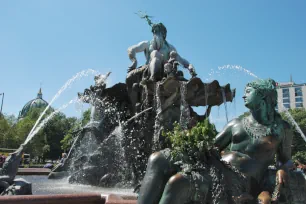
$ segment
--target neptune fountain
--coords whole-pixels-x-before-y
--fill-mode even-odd
[[[271,79],[253,81],[246,86],[244,98],[246,107],[250,109],[250,115],[246,117],[229,122],[225,129],[217,135],[213,147],[200,150],[204,156],[198,160],[204,162],[198,167],[197,162],[188,164],[186,152],[180,152],[181,156],[172,156],[173,147],[166,138],[162,136],[162,132],[173,131],[175,121],[184,129],[191,129],[198,123],[206,120],[209,116],[211,108],[233,100],[236,91],[230,89],[230,85],[220,86],[217,80],[205,84],[198,78],[194,66],[180,56],[173,46],[166,41],[167,29],[162,23],[153,24],[148,16],[143,15],[152,28],[153,40],[141,42],[128,48],[128,55],[133,64],[129,68],[125,83],[119,83],[109,88],[99,82],[99,76],[95,77],[96,84],[78,95],[85,102],[92,104],[96,120],[92,120],[88,125],[78,132],[76,144],[71,157],[63,167],[51,173],[49,177],[56,177],[64,172],[70,175],[69,181],[81,183],[111,187],[133,186],[139,194],[138,203],[277,203],[303,203],[306,199],[302,194],[304,189],[298,189],[300,179],[305,181],[304,175],[299,172],[288,171],[290,167],[292,131],[289,124],[283,121],[275,109],[277,99],[275,82]],[[137,68],[137,59],[135,55],[139,52],[144,52],[147,60],[146,64]],[[192,106],[206,106],[206,111],[205,115],[199,115],[193,110]],[[191,76],[189,80],[184,77],[183,72],[178,69],[180,65],[189,70]],[[269,167],[274,164],[275,155],[277,157],[276,170]]]
[[[129,68],[125,83],[119,83],[107,89],[104,82],[100,76],[95,77],[96,84],[78,95],[80,99],[92,105],[92,120],[88,125],[78,132],[77,140],[70,156],[67,160],[66,164],[54,170],[49,177],[53,178],[68,174],[70,175],[69,181],[92,185],[113,186],[137,186],[143,179],[149,155],[154,151],[162,149],[169,145],[161,135],[163,131],[169,131],[173,129],[173,122],[178,121],[188,128],[193,127],[198,121],[202,121],[209,116],[212,106],[218,106],[228,101],[232,101],[235,95],[235,90],[230,90],[230,85],[220,86],[218,82],[204,83],[196,75],[194,67],[186,60],[181,57],[173,46],[166,41],[167,28],[161,23],[156,24],[149,24],[152,26],[153,40],[142,42],[129,48],[128,55],[133,63]],[[147,63],[137,68],[136,52],[144,52],[147,58]],[[189,81],[183,76],[183,72],[177,69],[180,64],[189,70],[192,77]],[[203,115],[198,115],[191,106],[206,106],[208,111]]]
[[[250,114],[241,118],[230,121],[220,133],[210,132],[215,139],[211,146],[203,134],[191,149],[181,151],[164,135],[173,131],[178,123],[181,129],[182,140],[186,141],[187,147],[191,137],[188,131],[198,128],[198,124],[210,125],[208,118],[213,107],[233,101],[236,89],[231,89],[229,84],[222,86],[215,80],[206,84],[198,77],[194,66],[181,56],[172,44],[167,42],[167,28],[161,23],[152,23],[148,15],[141,15],[152,28],[153,40],[141,42],[128,48],[128,56],[132,63],[128,70],[125,83],[118,83],[111,87],[106,87],[106,80],[110,73],[105,76],[99,75],[95,76],[95,84],[77,95],[82,102],[91,104],[91,118],[88,124],[74,132],[75,139],[64,163],[55,167],[49,175],[50,180],[68,176],[69,183],[76,183],[107,187],[133,187],[138,194],[138,204],[163,203],[262,203],[306,203],[305,190],[306,178],[303,173],[290,170],[292,131],[290,125],[282,119],[275,109],[277,98],[275,81],[271,79],[254,81],[247,84],[244,93],[245,106],[250,110]],[[5,191],[12,184],[17,171],[16,166],[0,172],[0,186]],[[143,51],[147,62],[138,68],[136,54]],[[192,109],[199,106],[206,107],[206,113],[200,115]],[[179,68],[187,68],[192,78],[187,79]],[[14,158],[6,162],[14,166]],[[15,154],[19,155],[23,148],[22,146]]]

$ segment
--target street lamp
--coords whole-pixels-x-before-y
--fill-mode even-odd
[[[0,93],[1,96],[2,94],[2,99],[0,113],[0,118],[2,114],[3,101],[4,99],[4,93]]]

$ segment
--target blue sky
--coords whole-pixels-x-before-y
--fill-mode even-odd
[[[143,40],[150,40],[152,36],[150,29],[146,22],[138,17],[135,12],[142,10],[153,16],[155,22],[163,22],[168,31],[167,40],[176,47],[179,53],[194,65],[199,77],[204,81],[219,80],[220,84],[230,83],[232,87],[237,89],[236,102],[227,104],[229,120],[236,117],[246,110],[243,105],[242,100],[244,85],[255,78],[243,72],[236,70],[218,70],[218,67],[226,65],[238,65],[250,71],[261,78],[272,78],[280,82],[288,81],[291,73],[296,84],[306,82],[306,1],[302,0],[255,0],[175,1],[114,0],[110,1],[96,0],[81,1],[77,0],[25,0],[18,1],[0,1],[0,93],[5,92],[3,112],[17,115],[25,103],[35,97],[42,83],[43,96],[45,100],[50,101],[64,83],[79,71],[87,69],[95,69],[102,73],[112,71],[109,83],[111,85],[125,80],[126,70],[130,63],[127,54],[127,48]],[[53,106],[58,108],[77,96],[77,92],[81,92],[93,83],[93,77],[87,77],[77,81],[56,100]],[[213,108],[211,120],[215,122],[219,130],[226,123],[224,106]],[[80,116],[80,105],[72,105],[63,111],[69,116]],[[143,53],[137,55],[140,64],[144,63]],[[204,109],[198,109],[199,113],[203,113]]]

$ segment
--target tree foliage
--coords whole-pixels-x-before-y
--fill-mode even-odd
[[[82,123],[82,120],[80,121],[75,118],[70,118],[70,123],[71,125],[69,129],[62,140],[60,141],[61,145],[61,149],[66,152],[68,152],[71,146],[72,145],[75,138],[76,134],[75,132],[79,130],[81,128],[80,125],[84,126],[80,123]]]
[[[90,121],[91,109],[87,109],[89,110],[84,111],[81,119],[82,125],[83,126],[84,126]]]
[[[90,109],[86,109],[88,110],[84,111],[80,120],[76,120],[78,119],[74,118],[74,121],[71,121],[71,124],[73,124],[70,128],[68,132],[66,133],[64,137],[61,141],[61,148],[66,152],[68,152],[75,139],[76,135],[76,133],[80,128],[85,126],[90,120],[91,111]],[[72,117],[71,120],[73,119]]]
[[[76,135],[76,133],[80,128],[85,126],[90,120],[91,111],[90,109],[86,109],[88,110],[84,111],[80,120],[78,120],[75,118],[71,118],[67,119],[70,120],[70,124],[73,124],[65,135],[63,139],[60,141],[61,145],[61,149],[66,152],[68,152],[75,139]]]
[[[14,118],[13,116],[9,116],[5,115],[4,117],[0,117],[0,141],[1,147],[8,148],[14,148],[16,147],[16,143],[18,143],[19,139],[17,135],[16,134],[15,124],[13,122],[12,118]]]
[[[89,121],[90,115],[90,111],[85,111],[81,119],[79,120],[74,117],[67,117],[62,113],[58,113],[53,116],[36,134],[28,143],[25,148],[25,152],[31,154],[31,158],[38,158],[39,160],[50,159],[54,160],[59,158],[62,152],[69,150],[70,144],[73,137],[72,132],[79,127],[80,124]],[[4,148],[15,149],[19,147],[26,139],[38,118],[43,110],[39,108],[33,108],[28,112],[27,116],[18,121],[16,119],[14,116],[8,116],[0,117],[0,147]],[[54,110],[50,109],[44,116],[41,121],[47,117]]]

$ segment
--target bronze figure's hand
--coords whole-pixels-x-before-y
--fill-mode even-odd
[[[137,61],[138,60],[134,59],[133,58],[132,63],[128,68],[128,73],[133,70],[136,69],[137,65]]]
[[[194,65],[189,65],[188,69],[192,77],[196,77],[197,75],[193,66]]]

